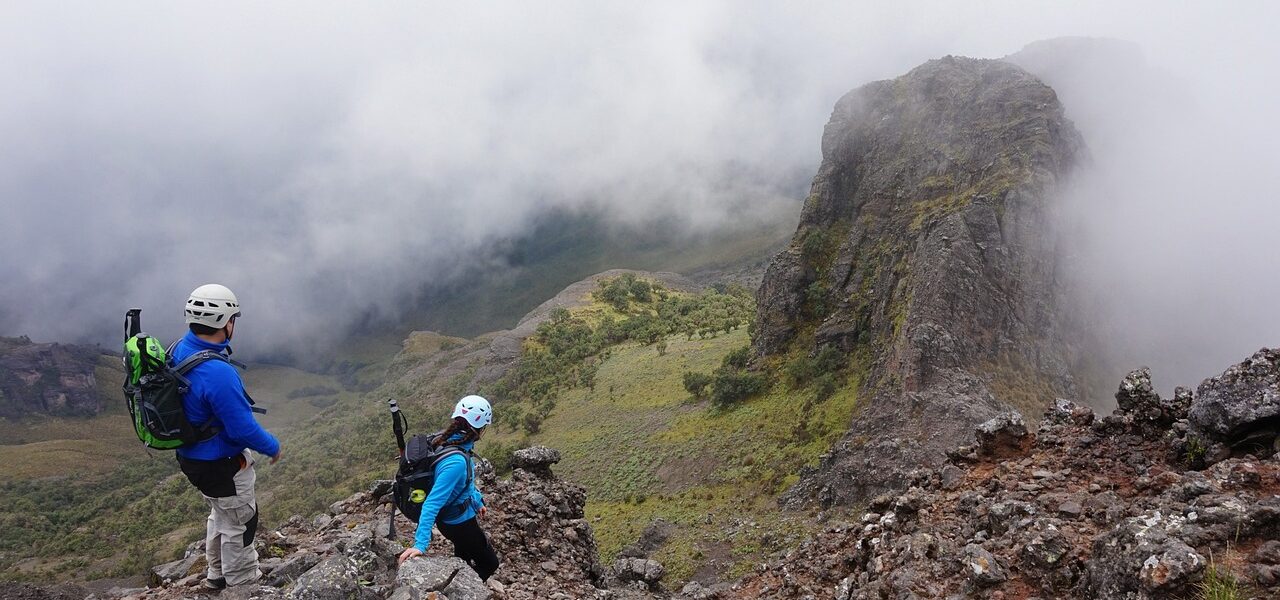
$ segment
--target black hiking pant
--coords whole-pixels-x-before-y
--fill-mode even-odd
[[[454,555],[470,565],[483,580],[487,580],[497,569],[499,565],[499,559],[483,530],[478,526],[477,519],[473,517],[460,523],[451,525],[438,522],[436,526],[444,536],[452,542],[455,548]]]

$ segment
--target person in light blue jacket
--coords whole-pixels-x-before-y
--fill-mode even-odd
[[[452,454],[440,460],[435,466],[434,484],[423,502],[413,546],[406,549],[399,557],[399,563],[424,555],[431,540],[433,525],[454,544],[454,555],[471,565],[482,580],[487,580],[499,567],[499,558],[478,523],[486,514],[482,493],[475,487],[473,473],[467,473],[471,462],[461,454]],[[461,399],[456,405],[449,425],[433,442],[438,447],[449,445],[458,447],[470,455],[474,444],[482,435],[485,428],[492,420],[492,410],[488,401],[481,396],[470,395]]]

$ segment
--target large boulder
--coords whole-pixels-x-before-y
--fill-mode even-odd
[[[1178,388],[1171,399],[1162,398],[1154,389],[1149,368],[1143,367],[1129,373],[1121,382],[1115,396],[1119,412],[1128,415],[1134,423],[1145,426],[1144,431],[1158,436],[1174,422],[1186,418],[1190,400],[1189,391],[1184,388]]]
[[[289,600],[350,600],[357,597],[361,586],[358,579],[359,571],[354,560],[342,555],[336,555],[326,559],[300,576],[288,594]]]
[[[1033,440],[1027,429],[1022,415],[1015,412],[1009,412],[997,416],[978,425],[975,430],[977,450],[980,455],[998,458],[1006,458],[1022,454],[1028,451]]]
[[[406,561],[399,569],[396,580],[397,593],[405,589],[410,590],[410,598],[415,591],[420,597],[427,597],[428,592],[440,592],[451,600],[488,600],[493,594],[471,567],[457,557],[429,557],[425,556]]]
[[[1229,368],[1217,377],[1206,379],[1198,388],[1188,415],[1191,432],[1210,443],[1222,444],[1240,450],[1269,454],[1273,452],[1277,437],[1280,433],[1280,349],[1263,348],[1243,362]]]
[[[1181,520],[1156,512],[1126,519],[1124,523],[1094,541],[1091,556],[1087,562],[1085,588],[1092,597],[1111,598],[1144,597],[1157,592],[1162,597],[1179,597],[1194,591],[1194,584],[1202,578],[1208,560],[1181,540],[1170,535],[1167,530],[1176,526]]]
[[[666,574],[665,567],[660,563],[651,559],[624,557],[617,560],[611,568],[611,574],[616,580],[625,584],[630,583],[638,584],[640,588],[655,591],[659,589],[661,580]]]
[[[515,451],[512,456],[512,467],[518,469],[522,469],[541,476],[551,476],[551,465],[558,463],[561,459],[560,451],[543,446],[534,446]]]

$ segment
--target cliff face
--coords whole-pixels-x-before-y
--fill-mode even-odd
[[[0,338],[0,417],[13,418],[29,415],[78,416],[98,415],[102,408],[102,400],[98,392],[94,372],[102,353],[92,348],[56,343],[34,343],[25,338]]]
[[[815,499],[824,504],[850,503],[905,485],[911,469],[940,464],[944,451],[963,442],[974,426],[1011,406],[1036,416],[1058,396],[1076,397],[1070,366],[1074,357],[1064,338],[1057,308],[1054,249],[1046,224],[1053,189],[1071,167],[1082,144],[1053,90],[1016,66],[998,61],[948,57],[931,61],[894,80],[874,82],[849,93],[838,102],[822,137],[823,159],[790,247],[773,260],[758,293],[757,354],[765,358],[813,352],[832,345],[848,355],[861,379],[861,406],[846,436],[815,472],[808,473],[787,497],[794,502]]]

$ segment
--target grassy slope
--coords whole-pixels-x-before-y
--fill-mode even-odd
[[[784,515],[777,509],[775,499],[802,466],[815,462],[846,427],[856,399],[852,384],[804,414],[798,408],[808,392],[779,385],[772,392],[727,411],[710,410],[705,401],[695,402],[681,385],[684,370],[711,372],[727,353],[748,343],[746,332],[741,330],[709,339],[668,338],[669,349],[663,357],[652,347],[631,344],[615,347],[598,372],[594,389],[577,389],[563,395],[537,435],[528,437],[516,432],[492,432],[483,444],[536,443],[558,448],[565,455],[557,473],[584,485],[588,491],[588,510],[605,559],[609,560],[624,546],[634,541],[653,519],[661,517],[680,526],[669,544],[657,555],[677,582],[696,575],[737,575],[768,552],[811,526],[809,515]]]

